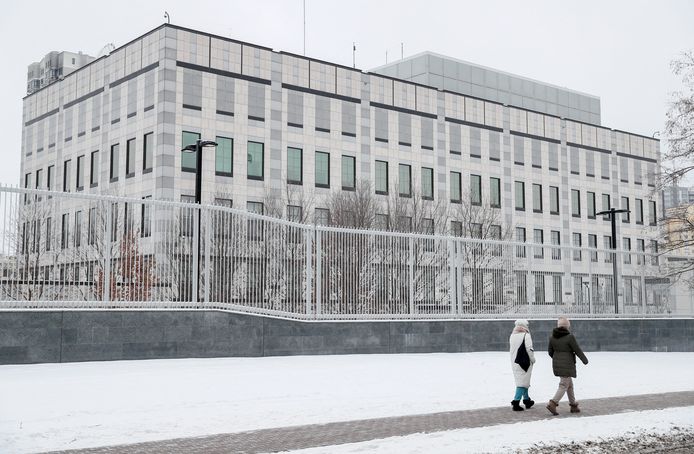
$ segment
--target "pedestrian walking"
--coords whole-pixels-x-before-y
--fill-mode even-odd
[[[522,411],[525,409],[520,406],[520,400],[523,399],[523,403],[526,409],[530,409],[535,403],[530,397],[528,391],[530,384],[533,366],[535,359],[531,334],[529,330],[529,324],[527,320],[521,319],[515,321],[515,326],[509,340],[511,361],[516,387],[515,395],[511,402],[513,411]]]
[[[584,365],[588,365],[588,360],[578,344],[574,336],[570,332],[570,322],[568,318],[564,317],[559,317],[557,325],[549,339],[548,352],[552,360],[552,366],[554,375],[560,377],[559,386],[554,396],[549,402],[546,407],[553,415],[558,415],[557,408],[560,401],[565,394],[567,394],[571,413],[580,413],[578,403],[575,399],[573,383],[572,378],[576,378],[576,355],[580,358]]]

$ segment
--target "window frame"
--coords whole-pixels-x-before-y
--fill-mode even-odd
[[[330,153],[316,150],[314,157],[314,177],[315,187],[320,188],[330,188]],[[318,183],[318,168],[319,156],[323,156],[327,157],[326,167],[326,171],[327,183]]]
[[[247,179],[249,180],[264,181],[264,165],[265,159],[264,146],[264,142],[251,141],[247,141]],[[260,167],[260,175],[251,174],[249,170],[250,168],[248,165],[248,160],[251,156],[251,149],[250,151],[251,144],[260,146],[261,164]],[[254,149],[253,153],[257,153],[259,151]]]

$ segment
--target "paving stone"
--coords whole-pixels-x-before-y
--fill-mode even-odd
[[[579,418],[694,405],[694,391],[678,392],[592,399],[580,401],[581,414],[570,414],[566,400],[560,403],[559,416],[552,416],[544,407],[546,403],[538,401],[532,409],[521,412],[514,412],[508,407],[502,407],[391,417],[265,429],[235,433],[186,438],[76,450],[54,452],[64,454],[122,454],[131,453],[162,454],[263,453],[353,443],[419,433],[428,433],[550,419]]]

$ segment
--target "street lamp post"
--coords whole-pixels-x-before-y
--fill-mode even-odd
[[[200,279],[200,265],[201,221],[201,197],[202,175],[202,149],[205,147],[217,146],[217,143],[213,141],[204,141],[197,139],[195,144],[188,145],[182,148],[181,151],[189,153],[194,152],[196,153],[196,169],[195,192],[195,202],[198,206],[197,219],[198,230],[196,250],[197,264],[195,279]],[[197,302],[200,295],[196,294],[194,296]]]
[[[627,209],[618,209],[613,208],[596,213],[596,215],[606,215],[610,216],[611,224],[611,245],[614,252],[612,263],[613,263],[613,295],[615,307],[615,314],[618,314],[618,306],[617,263],[617,257],[616,253],[617,247],[616,224],[616,214],[623,213],[628,213],[631,211]]]

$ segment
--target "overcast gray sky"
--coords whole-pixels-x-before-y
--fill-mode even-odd
[[[694,1],[534,1],[352,0],[348,1],[306,0],[306,55],[346,65],[352,65],[352,41],[357,42],[357,67],[366,70],[384,64],[387,50],[390,62],[400,57],[400,42],[404,43],[405,56],[428,50],[550,83],[597,95],[601,98],[603,125],[649,136],[663,128],[669,93],[680,88],[680,81],[670,73],[669,62],[684,50],[694,47]],[[0,96],[4,104],[0,117],[4,140],[0,182],[11,185],[19,182],[22,100],[26,93],[26,70],[29,63],[40,60],[50,50],[83,51],[95,56],[108,42],[119,46],[161,24],[165,10],[169,12],[172,23],[295,53],[303,53],[303,0],[190,1],[128,0],[101,2],[93,0],[53,1],[7,2],[0,17],[0,34],[5,64],[1,77]]]

